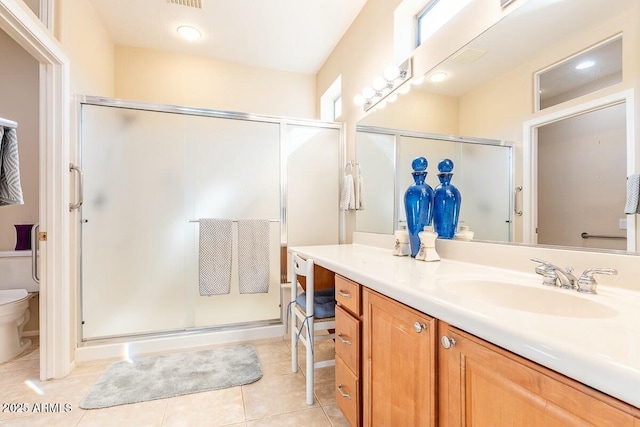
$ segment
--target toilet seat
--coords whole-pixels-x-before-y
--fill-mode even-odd
[[[19,302],[28,298],[28,292],[24,289],[11,289],[7,290],[0,290],[0,306],[17,302]]]

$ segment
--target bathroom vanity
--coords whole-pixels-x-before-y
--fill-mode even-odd
[[[420,262],[410,258],[391,256],[389,250],[355,244],[289,248],[304,257],[313,258],[317,265],[334,273],[338,306],[336,319],[336,401],[351,425],[378,426],[492,425],[625,426],[640,427],[640,367],[640,292],[599,285],[597,295],[585,295],[576,291],[542,286],[542,277],[533,273],[535,264],[528,273],[445,259],[432,263]]]

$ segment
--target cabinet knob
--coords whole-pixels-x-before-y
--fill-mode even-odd
[[[416,321],[413,326],[416,333],[421,333],[422,331],[427,329],[427,325],[423,323]]]
[[[456,342],[455,338],[450,338],[446,336],[442,336],[441,339],[441,344],[443,348],[448,349],[449,349],[456,344]]]

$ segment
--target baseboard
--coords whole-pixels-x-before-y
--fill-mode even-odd
[[[207,332],[197,334],[179,335],[160,337],[155,337],[127,342],[89,344],[75,349],[75,364],[79,364],[98,360],[111,359],[125,360],[133,357],[165,352],[194,349],[198,347],[277,339],[281,340],[283,336],[283,324],[274,325],[234,330]]]

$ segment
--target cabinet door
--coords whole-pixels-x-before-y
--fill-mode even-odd
[[[436,418],[435,406],[436,378],[436,337],[436,320],[370,290],[366,289],[363,292],[363,405],[363,416],[364,426],[385,427],[435,426]]]
[[[443,426],[538,426],[542,427],[597,426],[634,426],[634,418],[630,414],[633,409],[621,402],[587,387],[577,382],[452,327],[443,322],[439,322],[439,337],[446,337],[451,344],[448,350],[440,342],[439,357],[439,424]]]

